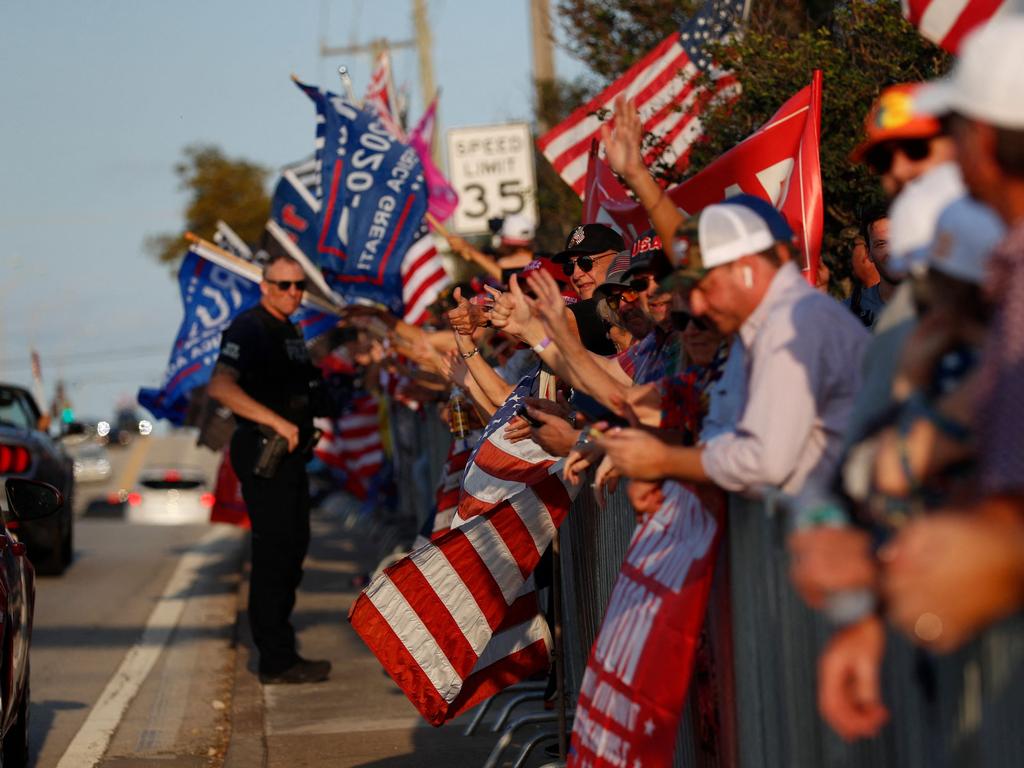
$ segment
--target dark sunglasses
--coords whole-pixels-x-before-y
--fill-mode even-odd
[[[301,291],[305,291],[307,286],[307,281],[303,279],[291,281],[289,280],[277,280],[265,279],[265,282],[275,286],[282,291],[287,291],[294,286],[296,288]]]
[[[632,290],[639,292],[646,292],[655,279],[653,275],[648,275],[634,278],[629,281],[629,285]]]
[[[877,145],[867,152],[865,160],[870,170],[877,175],[888,173],[892,166],[896,150],[900,152],[908,159],[915,162],[923,160],[928,157],[931,151],[931,139],[906,139],[897,141],[887,142]]]
[[[604,298],[610,309],[617,310],[623,300],[630,302],[636,301],[640,292],[635,290],[625,290],[620,292],[608,294]]]
[[[613,255],[609,253],[595,258],[588,255],[584,255],[576,258],[572,258],[562,264],[563,273],[567,276],[571,277],[577,265],[580,269],[584,273],[592,272],[595,260],[599,260]]]
[[[696,330],[701,331],[705,331],[709,329],[708,321],[702,318],[683,311],[671,311],[671,319],[674,329],[678,331],[684,331],[691,322],[692,322]]]

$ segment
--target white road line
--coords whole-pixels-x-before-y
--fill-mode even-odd
[[[223,556],[222,543],[241,537],[240,529],[225,525],[217,525],[194,546],[182,556],[149,617],[140,640],[126,654],[120,666],[111,678],[86,720],[57,764],[57,768],[88,768],[97,764],[104,754],[127,708],[157,661],[178,623],[199,571],[206,564]]]

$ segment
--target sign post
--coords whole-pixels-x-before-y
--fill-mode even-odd
[[[536,187],[532,138],[527,123],[508,124],[451,129],[447,132],[448,162],[451,183],[459,196],[459,204],[453,216],[453,229],[461,235],[490,234],[488,220],[515,214],[525,215],[535,226],[537,222]]]

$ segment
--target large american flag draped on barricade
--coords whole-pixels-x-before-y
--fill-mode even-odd
[[[964,37],[974,29],[985,24],[996,16],[1008,13],[1019,13],[1024,11],[1024,2],[1020,0],[902,0],[903,11],[905,16],[919,31],[921,35],[952,53],[956,53]]]
[[[633,100],[639,109],[644,130],[653,138],[645,148],[645,162],[650,166],[654,161],[672,167],[684,167],[690,146],[703,132],[700,115],[708,103],[718,98],[726,98],[739,92],[739,84],[731,75],[716,70],[704,47],[728,35],[742,15],[745,0],[707,0],[684,27],[667,38],[595,98],[575,111],[564,121],[538,139],[538,146],[555,169],[576,193],[583,197],[588,154],[592,140],[599,138],[600,129],[616,98],[622,93]],[[709,75],[713,84],[709,90],[703,84]]]
[[[793,96],[757,131],[682,184],[668,190],[666,194],[681,211],[692,213],[735,194],[746,193],[768,200],[781,211],[796,234],[806,277],[813,284],[817,274],[823,230],[823,202],[819,155],[822,89],[821,71],[816,71],[811,84]],[[584,207],[584,221],[608,223],[620,230],[629,242],[650,226],[646,211],[630,197],[607,164],[591,150]]]
[[[636,527],[609,601],[602,625],[593,645],[577,702],[568,765],[595,768],[618,766],[653,766],[670,764],[693,667],[697,643],[704,620],[717,556],[721,509],[715,514],[691,490],[673,481],[663,484],[664,501],[657,512]]]
[[[548,628],[538,608],[531,575],[568,511],[579,486],[567,485],[561,478],[562,460],[544,453],[530,440],[510,445],[501,434],[524,398],[537,392],[539,373],[524,378],[491,420],[465,471],[470,496],[463,493],[455,528],[417,550],[376,577],[357,599],[349,615],[353,627],[426,720],[438,726],[498,691],[548,667],[551,643]]]
[[[428,204],[428,192],[417,151],[396,139],[374,111],[363,109],[336,95],[297,82],[317,107],[316,153],[322,197],[317,203],[315,252],[306,254],[319,266],[332,289],[345,299],[364,298],[384,305],[410,323],[422,323],[428,318],[428,308],[449,281],[424,219]],[[291,181],[284,190],[291,196],[285,205],[303,197]]]
[[[207,243],[197,242],[190,247],[179,270],[179,283],[184,311],[184,316],[172,349],[162,384],[159,388],[140,388],[136,399],[156,417],[166,419],[176,425],[183,425],[192,389],[207,384],[219,353],[221,334],[239,313],[259,303],[261,272],[257,265],[243,261]],[[307,342],[336,325],[337,317],[329,306],[307,295],[300,309],[291,319],[300,326]]]

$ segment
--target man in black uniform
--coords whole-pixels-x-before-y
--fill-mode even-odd
[[[323,681],[330,675],[330,661],[309,661],[298,656],[291,615],[310,538],[309,502],[305,452],[298,448],[308,442],[313,431],[314,399],[321,375],[311,362],[300,329],[287,320],[299,307],[305,287],[304,271],[294,260],[278,256],[264,266],[260,304],[238,316],[222,336],[220,354],[208,388],[209,395],[232,410],[239,421],[230,446],[231,461],[240,480],[252,527],[252,563],[248,615],[259,654],[259,675],[262,683],[303,683]],[[288,451],[271,478],[253,474],[264,444],[277,434],[286,440]]]

